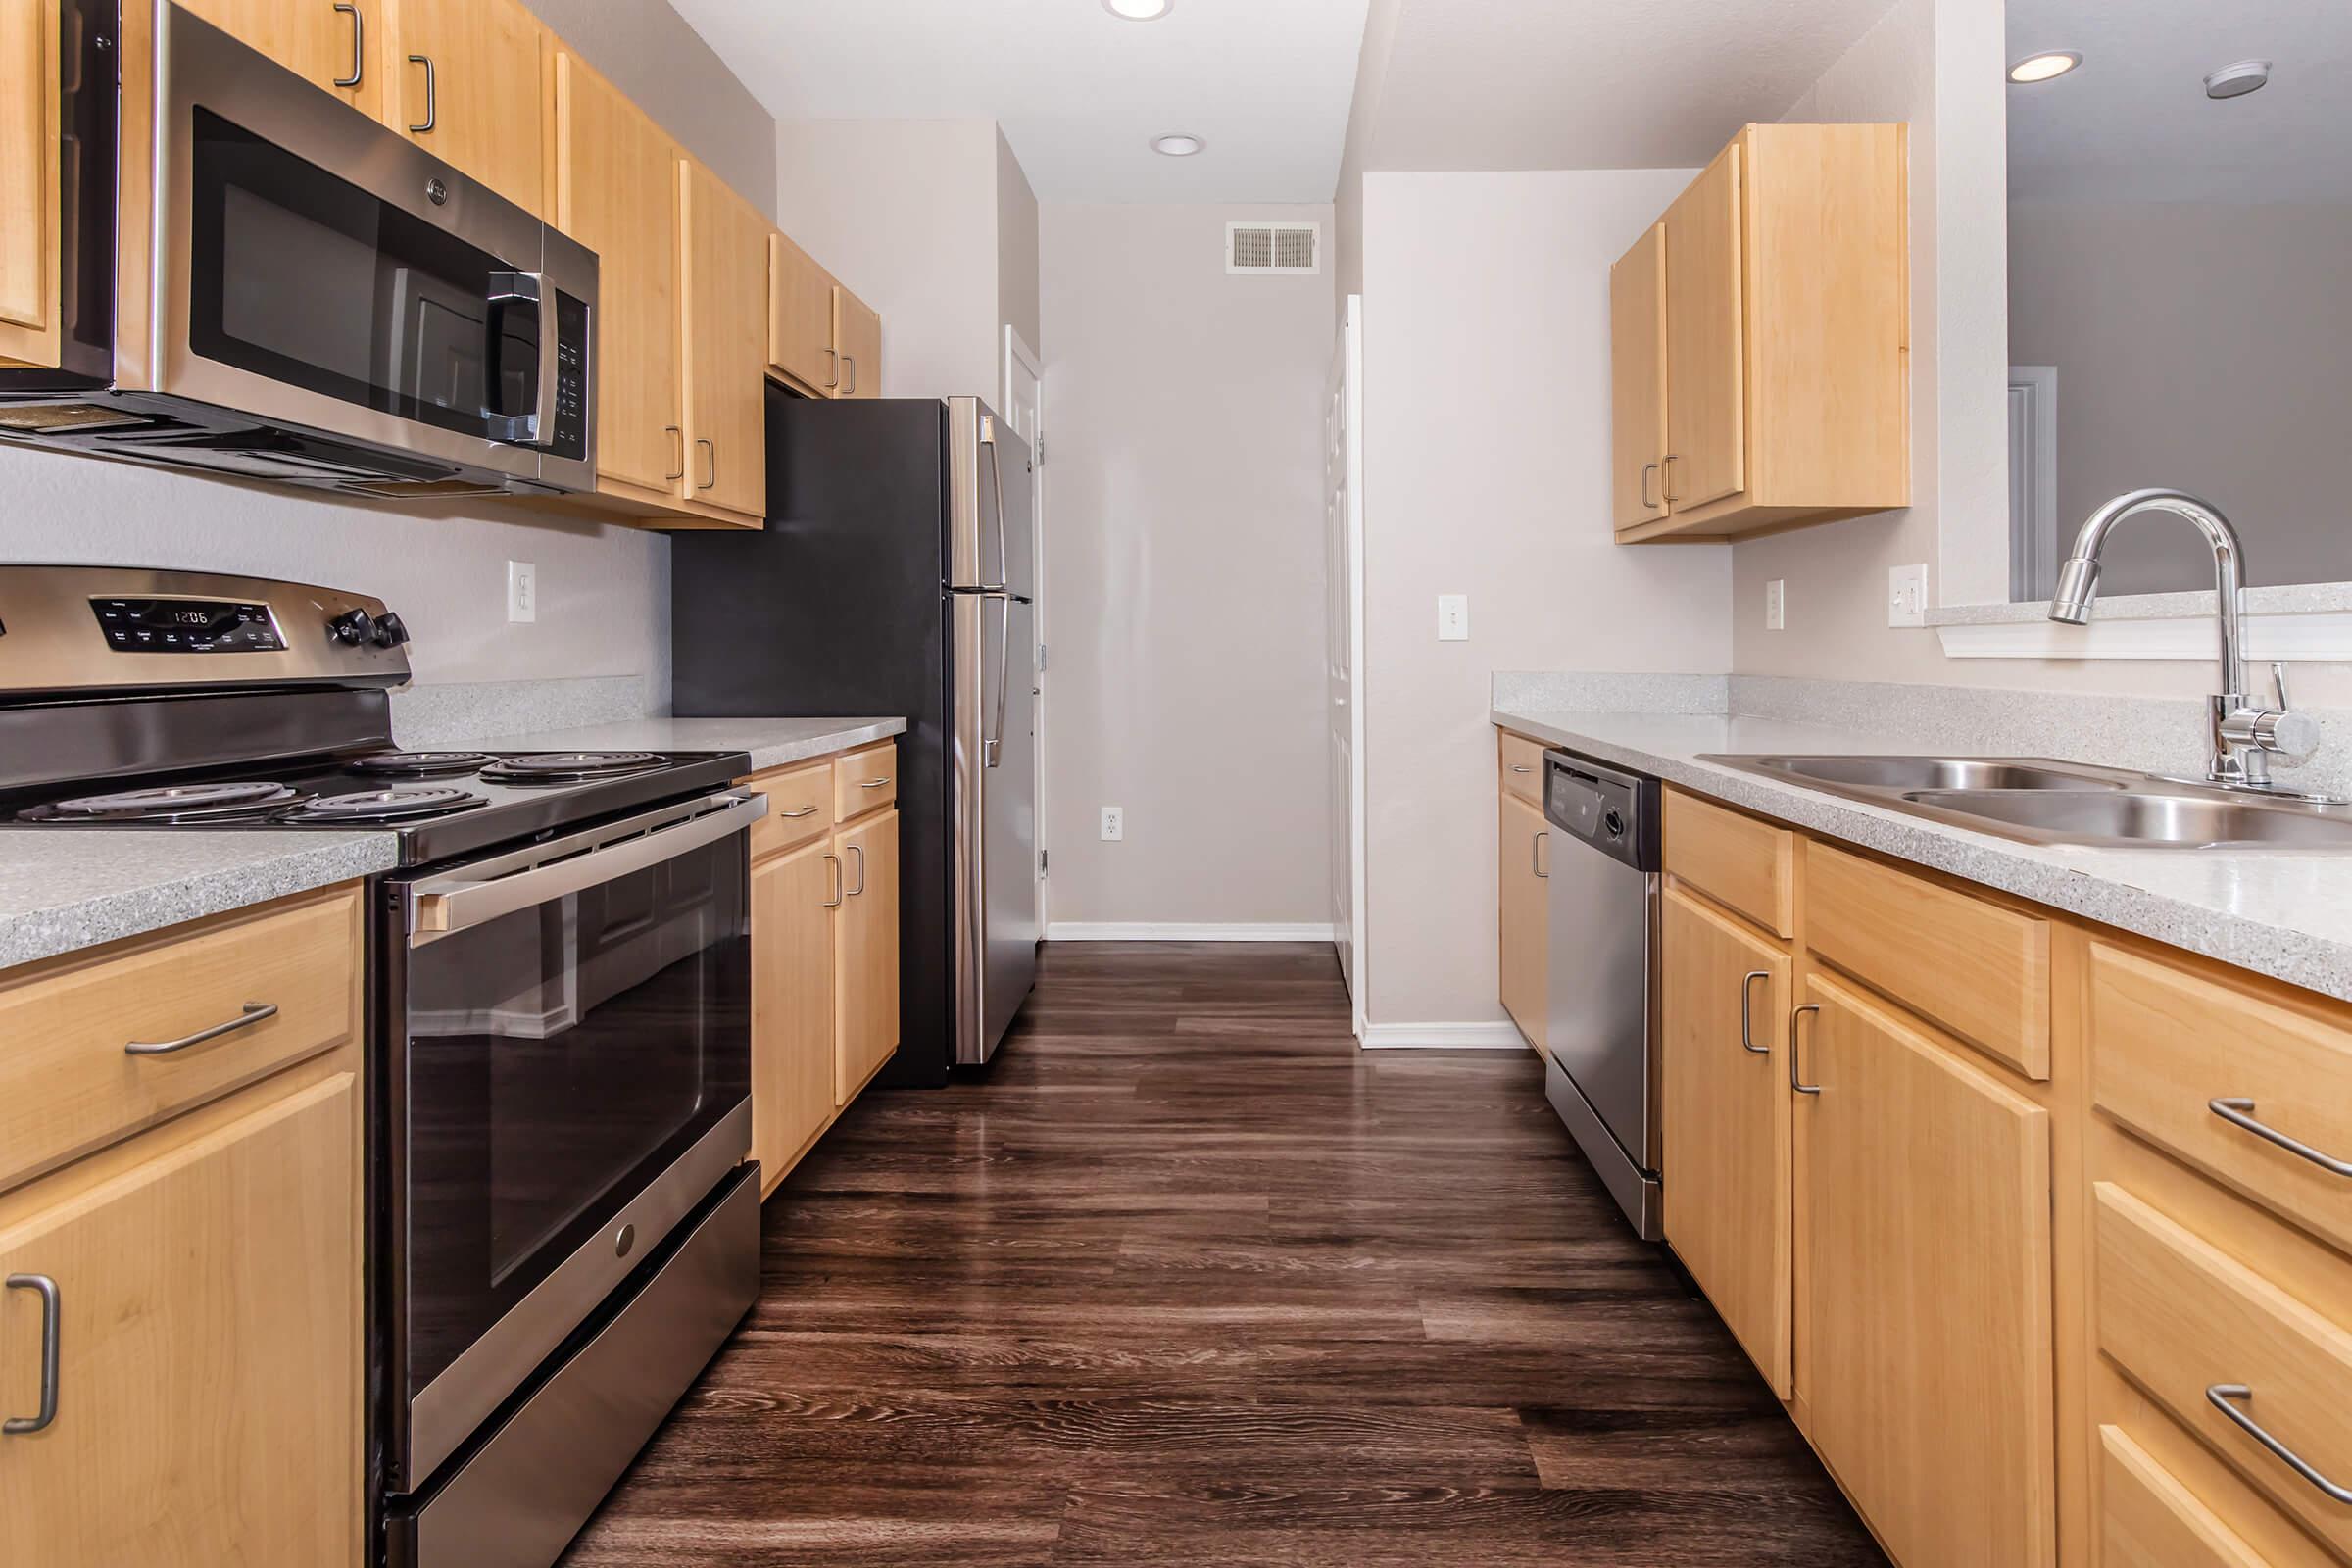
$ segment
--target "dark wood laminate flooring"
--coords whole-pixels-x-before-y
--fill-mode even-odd
[[[565,1568],[649,1564],[1283,1565],[1880,1565],[1884,1559],[1720,1322],[1630,1233],[1545,1103],[1533,1054],[1359,1054],[1331,950],[1322,946],[1055,945],[1046,948],[1038,990],[991,1070],[939,1092],[869,1093],[766,1205],[763,1296],[745,1325],[572,1546]]]

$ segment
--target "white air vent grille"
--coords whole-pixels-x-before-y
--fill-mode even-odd
[[[1226,270],[1238,274],[1304,274],[1319,271],[1319,224],[1229,222],[1226,227]]]

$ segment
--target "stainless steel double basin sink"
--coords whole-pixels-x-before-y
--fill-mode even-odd
[[[2352,803],[2267,796],[2094,765],[2031,758],[1709,755],[1703,760],[1909,814],[2033,844],[2145,849],[2352,851]]]

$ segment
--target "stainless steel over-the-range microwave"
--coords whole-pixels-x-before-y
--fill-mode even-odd
[[[379,497],[590,490],[594,486],[597,257],[544,222],[359,110],[168,0],[63,0],[61,24],[60,368],[0,369],[0,437]]]

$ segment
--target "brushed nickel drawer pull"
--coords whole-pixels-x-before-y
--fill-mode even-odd
[[[706,477],[696,488],[702,490],[708,490],[714,487],[716,470],[715,458],[715,442],[712,438],[697,437],[694,445],[704,449],[706,454]]]
[[[1788,1029],[1788,1072],[1790,1088],[1798,1094],[1816,1096],[1822,1093],[1820,1086],[1803,1084],[1800,1080],[1798,1058],[1798,1034],[1800,1018],[1808,1012],[1817,1014],[1822,1010],[1819,1004],[1800,1004],[1792,1009]]]
[[[832,897],[821,906],[828,909],[841,907],[846,897],[846,876],[841,858],[830,853],[826,853],[823,858],[834,869],[833,883],[835,891]]]
[[[1532,772],[1533,768],[1527,764],[1513,763],[1509,764],[1510,770],[1516,773],[1524,774]]]
[[[437,122],[437,90],[434,65],[430,57],[422,54],[409,54],[409,63],[423,65],[425,72],[425,106],[423,122],[408,124],[408,130],[413,134],[431,133]]]
[[[2269,1451],[2336,1503],[2352,1506],[2352,1491],[2328,1479],[2252,1419],[2235,1401],[2250,1401],[2254,1394],[2249,1386],[2217,1384],[2208,1388],[2206,1394],[2209,1402]]]
[[[1548,873],[1544,867],[1543,848],[1549,835],[1549,830],[1545,829],[1535,835],[1531,845],[1531,868],[1535,876],[1540,879],[1548,879]]]
[[[277,1014],[279,1008],[274,1003],[245,1003],[239,1016],[171,1041],[161,1042],[131,1042],[124,1045],[124,1054],[134,1056],[152,1056],[175,1054],[232,1033],[257,1025]]]
[[[673,424],[663,426],[665,433],[675,438],[674,447],[678,466],[674,472],[665,472],[663,478],[665,482],[684,479],[686,472],[685,445],[681,426]]]
[[[847,369],[848,377],[847,385],[843,390],[844,397],[855,396],[858,383],[857,367],[858,363],[855,356],[843,355],[841,359]]]
[[[1669,453],[1664,456],[1660,463],[1661,480],[1661,493],[1664,504],[1670,504],[1684,499],[1672,492],[1670,485],[1672,469],[1671,466],[1682,455]]]
[[[859,787],[863,789],[874,789],[886,786],[894,782],[890,776],[882,776],[861,782]]]
[[[844,890],[845,896],[860,896],[866,892],[866,879],[864,856],[862,846],[858,844],[850,844],[845,846],[849,853],[856,857],[858,882],[856,886]]]
[[[350,0],[338,0],[332,7],[334,12],[349,16],[352,25],[352,55],[349,74],[333,78],[332,85],[345,88],[354,87],[362,83],[365,73],[365,34],[364,20],[358,6]]]
[[[1749,1053],[1770,1056],[1769,1046],[1758,1046],[1753,1042],[1751,1022],[1752,988],[1754,981],[1770,979],[1770,971],[1749,971],[1743,978],[1740,990],[1740,1045]]]
[[[44,1274],[19,1273],[6,1276],[6,1287],[12,1290],[31,1290],[39,1296],[42,1305],[42,1355],[38,1412],[34,1417],[12,1417],[0,1423],[0,1434],[19,1436],[36,1434],[52,1424],[58,1409],[61,1375],[62,1298],[56,1280]]]
[[[841,386],[841,356],[835,348],[827,347],[821,351],[827,354],[831,369],[831,376],[823,385],[826,390],[832,390]]]
[[[815,813],[821,808],[816,805],[811,805],[802,808],[777,813],[780,817],[790,819],[805,817]]]
[[[2251,1114],[2256,1104],[2255,1100],[2242,1098],[2216,1098],[2208,1102],[2213,1114],[2237,1127],[2271,1143],[2339,1177],[2352,1178],[2352,1162],[2335,1158],[2258,1120]]]
[[[1643,466],[1642,476],[1641,497],[1641,504],[1643,510],[1656,510],[1662,503],[1650,500],[1650,476],[1660,470],[1660,464],[1653,462]]]

